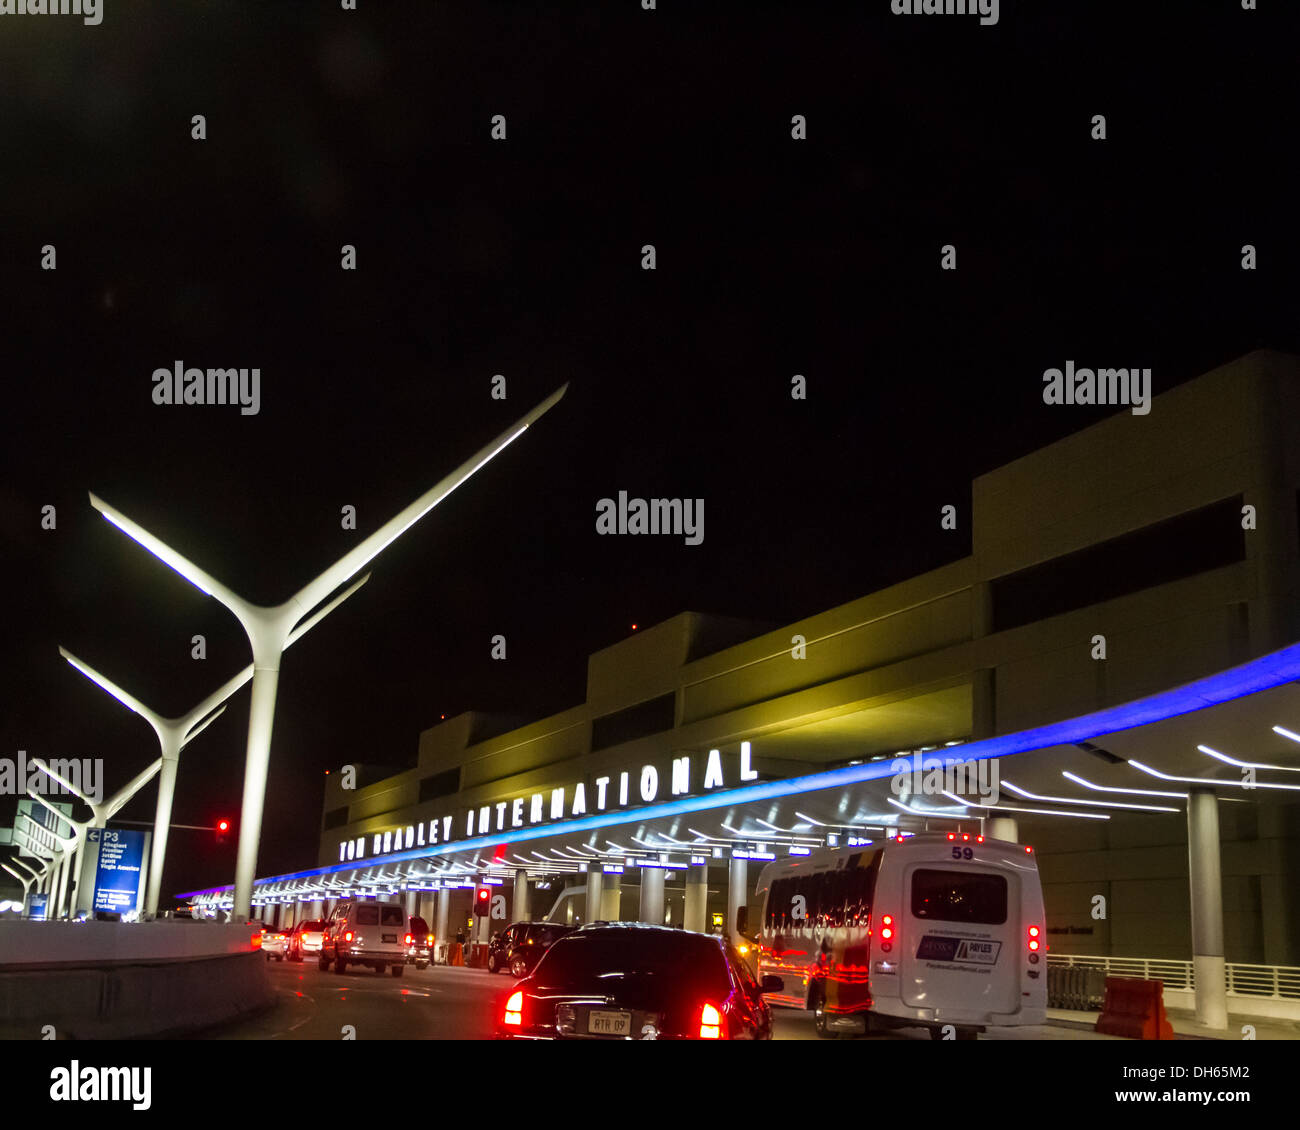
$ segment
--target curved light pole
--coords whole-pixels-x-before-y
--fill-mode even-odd
[[[77,821],[61,813],[38,794],[28,794],[72,827],[76,846],[73,873],[77,881],[74,904],[70,911],[92,910],[88,896],[93,897],[93,889],[83,890],[80,882],[82,863],[87,838],[86,831],[91,828],[102,829],[107,826],[107,822],[139,792],[165,764],[160,757],[105,801],[96,804],[51,769],[40,758],[32,758],[31,763],[80,799],[92,809],[91,821]]]
[[[53,897],[53,914],[47,901],[46,919],[60,918],[67,888],[67,881],[72,852],[77,845],[77,839],[62,837],[56,829],[45,828],[55,840],[57,847],[46,848],[51,854],[49,866],[54,869],[47,893]],[[29,789],[26,795],[47,808],[61,821],[74,825],[70,819],[38,794]],[[40,847],[45,845],[34,845]]]
[[[91,494],[91,504],[109,520],[200,589],[218,600],[237,617],[249,637],[254,668],[232,913],[233,921],[248,920],[260,836],[281,655],[294,625],[332,591],[356,573],[521,434],[564,396],[567,383],[378,529],[286,601],[278,606],[265,607],[250,603],[117,510]]]
[[[61,646],[58,651],[71,665],[148,722],[154,730],[160,744],[161,770],[146,889],[145,914],[149,917],[156,915],[171,817],[180,751],[225,710],[224,702],[254,676],[254,666],[249,665],[184,715],[172,719],[154,711]],[[296,628],[284,643],[285,650],[367,582],[370,575],[366,574]],[[32,761],[91,806],[99,820],[98,807],[52,772],[36,758]],[[94,827],[102,827],[120,807],[120,803]],[[114,804],[111,799],[100,807],[106,808]]]
[[[2,868],[21,883],[23,888],[23,910],[26,911],[28,894],[31,886],[35,879],[32,875],[24,875],[15,870],[7,864],[0,864],[0,868]]]
[[[41,890],[39,884],[44,878],[48,869],[47,866],[39,869],[33,867],[24,861],[21,856],[17,855],[11,858],[10,862],[23,867],[37,884],[37,891]]]

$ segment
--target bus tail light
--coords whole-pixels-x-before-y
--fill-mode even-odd
[[[894,919],[891,915],[885,914],[881,916],[879,933],[881,940],[881,952],[890,952],[896,939],[896,931]]]
[[[1041,928],[1035,925],[1030,925],[1027,929],[1027,946],[1029,953],[1029,961],[1036,964],[1039,959],[1039,952],[1042,947],[1041,934]]]
[[[520,990],[513,993],[506,1002],[503,1024],[513,1026],[522,1026],[523,992]]]
[[[413,941],[413,936],[409,933],[405,935],[405,944],[409,946]]]
[[[701,1039],[721,1039],[721,1030],[722,1018],[718,1009],[710,1003],[705,1003],[701,1011],[699,1035]]]

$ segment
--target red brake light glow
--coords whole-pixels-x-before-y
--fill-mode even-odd
[[[351,942],[353,939],[353,931],[346,931],[344,935],[344,940],[347,942]]]
[[[702,1006],[699,1035],[701,1039],[721,1039],[721,1016],[719,1010],[711,1004],[707,1003]]]
[[[405,937],[405,945],[411,945],[413,940],[412,935],[408,933]]]
[[[1028,949],[1032,952],[1037,952],[1040,948],[1040,928],[1036,926],[1028,926]]]
[[[504,1024],[516,1026],[522,1025],[523,994],[521,990],[513,993],[508,999],[506,1003],[504,1017]]]
[[[888,941],[892,940],[894,933],[892,916],[887,914],[882,916],[880,935],[883,940]]]

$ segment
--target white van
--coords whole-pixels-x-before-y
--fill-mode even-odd
[[[381,973],[388,967],[394,977],[402,977],[410,942],[405,907],[402,903],[367,900],[346,900],[339,903],[326,921],[322,935],[319,962],[320,970],[327,971],[332,963],[337,973],[344,974],[349,965],[366,965]]]
[[[764,907],[756,942],[759,974],[784,978],[784,992],[768,996],[772,1003],[813,1010],[819,1036],[865,1032],[872,1027],[926,1027],[934,1038],[973,1039],[987,1027],[1042,1024],[1046,1017],[1046,931],[1040,880],[1032,848],[967,833],[928,832],[857,847],[824,849],[769,864],[760,875],[756,892]]]

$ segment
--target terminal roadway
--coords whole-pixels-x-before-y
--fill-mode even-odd
[[[340,1040],[349,1037],[361,1040],[488,1040],[493,1034],[493,1020],[515,983],[510,976],[466,968],[435,966],[420,971],[409,965],[400,979],[366,969],[341,975],[320,971],[315,961],[300,964],[272,961],[267,970],[277,993],[277,1005],[262,1014],[195,1034],[201,1038],[229,1039]],[[774,1039],[816,1040],[811,1013],[774,1007]],[[1097,1038],[1094,1033],[1053,1025],[987,1032],[981,1039],[1060,1039]],[[873,1040],[929,1040],[925,1031],[911,1029],[864,1037]]]

